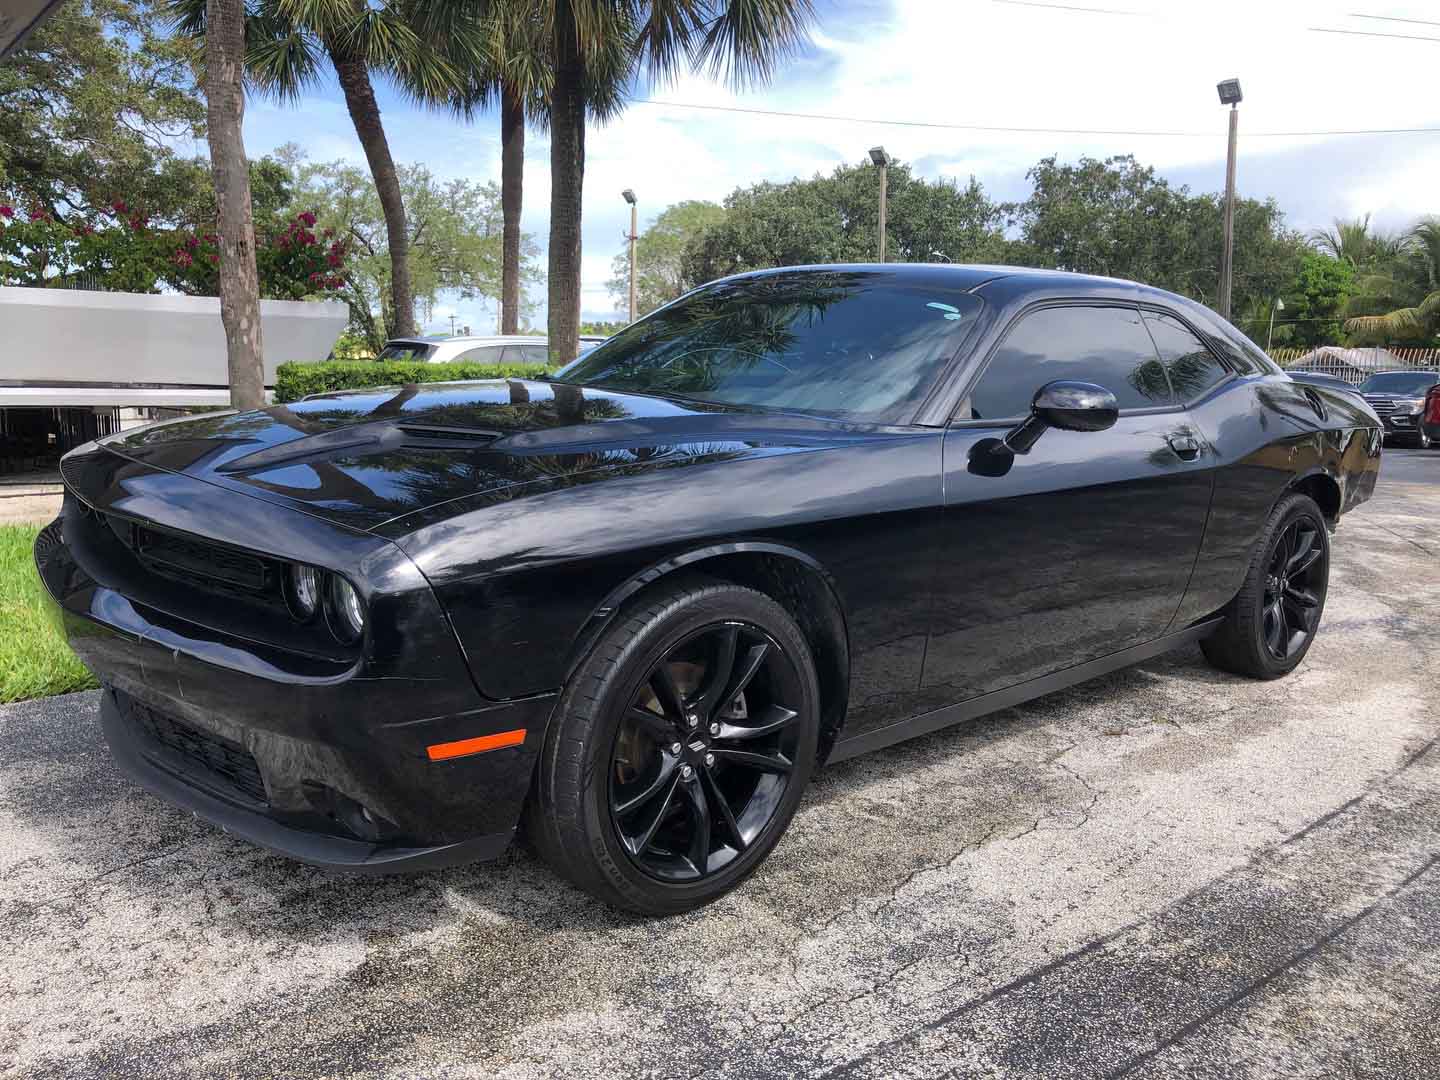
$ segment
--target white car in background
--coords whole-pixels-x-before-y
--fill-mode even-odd
[[[430,363],[461,362],[490,363],[522,363],[545,364],[549,362],[547,340],[544,336],[511,335],[490,336],[457,336],[441,338],[397,338],[388,340],[376,360],[419,361]],[[607,339],[601,336],[581,335],[580,352],[585,352]]]

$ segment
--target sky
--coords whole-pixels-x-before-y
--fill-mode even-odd
[[[621,304],[606,291],[612,258],[623,249],[629,214],[619,192],[632,187],[639,197],[641,229],[668,205],[686,199],[721,200],[738,186],[828,173],[838,164],[859,162],[878,143],[927,178],[975,176],[994,199],[1024,199],[1027,168],[1051,153],[1065,160],[1127,153],[1197,192],[1223,189],[1227,118],[1214,89],[1219,80],[1237,76],[1243,85],[1237,189],[1244,197],[1275,197],[1291,227],[1308,231],[1367,212],[1384,229],[1404,228],[1422,213],[1440,213],[1440,99],[1432,90],[1440,63],[1440,7],[1431,0],[819,0],[811,43],[764,87],[738,92],[693,73],[666,85],[636,87],[635,100],[617,120],[588,130],[583,212],[582,316],[587,320],[615,319]],[[424,163],[441,178],[500,179],[499,115],[483,114],[470,124],[413,107],[383,85],[376,90],[395,160]],[[253,99],[247,107],[244,139],[253,158],[295,141],[315,160],[364,160],[337,86],[321,86],[296,109]],[[534,130],[527,137],[523,227],[545,252],[549,222],[549,140]],[[496,304],[451,300],[436,305],[425,329],[449,332],[451,315],[478,334],[494,332]],[[545,326],[544,287],[532,290],[534,326]],[[1421,134],[1314,134],[1404,128],[1436,128]],[[797,118],[726,109],[804,113],[849,119]]]

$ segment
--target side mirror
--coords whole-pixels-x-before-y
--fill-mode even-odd
[[[1043,433],[1050,428],[1080,432],[1102,431],[1112,427],[1118,419],[1118,403],[1113,393],[1096,384],[1058,379],[1039,388],[1032,400],[1030,416],[999,439],[984,439],[972,446],[969,457],[969,470],[979,475],[1002,476],[1008,473],[1016,455],[1028,453]]]
[[[1040,437],[1049,428],[1081,432],[1106,430],[1115,424],[1118,417],[1118,403],[1113,393],[1095,384],[1075,381],[1057,380],[1046,384],[1039,389],[1032,400],[1031,415],[1003,437],[1002,444],[1014,454],[1027,454]]]
[[[1044,420],[1047,426],[1063,430],[1082,432],[1106,430],[1114,425],[1118,418],[1118,403],[1114,394],[1097,384],[1071,381],[1053,381],[1040,388],[1032,402],[1032,414]]]

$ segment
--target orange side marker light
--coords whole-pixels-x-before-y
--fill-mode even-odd
[[[472,755],[523,743],[526,736],[526,729],[516,729],[510,731],[489,735],[431,745],[427,747],[427,754],[430,760],[439,761]]]

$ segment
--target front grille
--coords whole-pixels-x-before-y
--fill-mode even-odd
[[[279,568],[273,561],[193,537],[159,529],[115,515],[98,514],[117,539],[132,552],[145,568],[156,574],[210,591],[249,596],[283,606]]]
[[[1393,399],[1365,397],[1365,399],[1375,412],[1382,417],[1392,413],[1395,409],[1395,402]]]
[[[267,800],[265,788],[256,760],[243,746],[155,711],[137,702],[132,702],[130,714],[137,728],[149,741],[168,753],[172,763],[181,767],[209,786],[219,786],[239,794],[252,803],[265,804]]]

